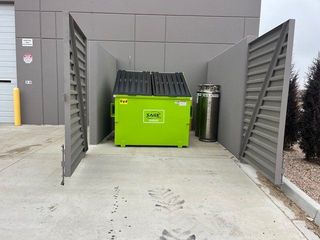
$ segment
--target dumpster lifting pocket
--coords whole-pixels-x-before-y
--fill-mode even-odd
[[[115,106],[113,102],[110,104],[110,116],[113,117],[115,116]]]

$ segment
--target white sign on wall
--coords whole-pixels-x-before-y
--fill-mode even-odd
[[[22,46],[25,47],[33,47],[33,39],[31,38],[23,38],[22,41]]]
[[[23,59],[24,62],[28,64],[32,63],[33,59],[33,58],[32,54],[28,53],[26,54],[24,54]]]
[[[25,84],[28,85],[32,85],[32,80],[25,80]]]

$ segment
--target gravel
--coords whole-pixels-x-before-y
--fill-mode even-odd
[[[304,159],[304,155],[300,148],[298,144],[293,146],[292,150],[288,151],[284,151],[285,176],[289,179],[301,189],[308,195],[320,204],[320,160],[317,162],[313,161],[308,161]]]

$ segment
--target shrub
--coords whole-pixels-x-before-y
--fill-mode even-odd
[[[298,93],[298,87],[297,85],[298,75],[294,70],[292,67],[291,72],[290,81],[289,85],[288,102],[287,106],[286,123],[285,129],[284,146],[285,149],[289,149],[296,143],[298,139],[299,119],[299,114]]]
[[[304,153],[307,160],[316,159],[320,159],[320,54],[319,57],[314,60],[312,65],[309,70],[305,93],[303,97],[302,115],[300,125],[301,137],[300,146]]]

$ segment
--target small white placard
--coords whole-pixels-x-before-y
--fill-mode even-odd
[[[22,41],[22,46],[25,47],[33,47],[33,39],[31,38],[23,38]]]
[[[177,101],[176,104],[178,104],[180,106],[187,106],[187,102],[181,101]]]
[[[25,80],[25,84],[28,85],[32,85],[32,80]]]

